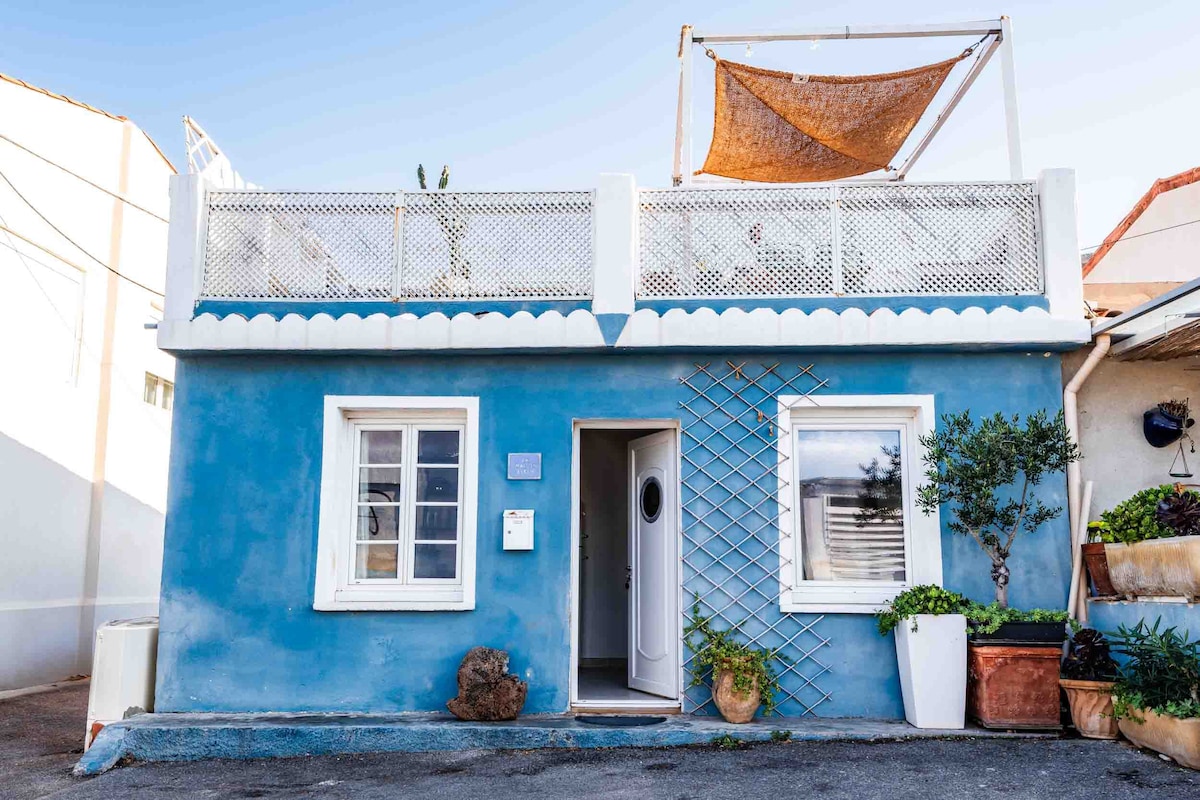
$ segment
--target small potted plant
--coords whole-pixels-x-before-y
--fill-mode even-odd
[[[1059,684],[1066,693],[1074,726],[1081,735],[1087,738],[1118,739],[1117,721],[1114,716],[1112,695],[1118,668],[1110,653],[1110,646],[1101,632],[1091,629],[1081,629],[1073,635],[1067,655],[1062,664]]]
[[[1088,527],[1087,541],[1081,548],[1083,559],[1095,594],[1099,597],[1108,597],[1117,594],[1111,583],[1109,574],[1104,539],[1108,526],[1103,520],[1089,522]]]
[[[882,636],[894,630],[899,673],[906,720],[916,728],[961,729],[965,724],[966,680],[966,618],[963,613],[971,602],[960,594],[932,585],[922,585],[900,592],[888,607],[877,612],[878,630]]]
[[[766,716],[775,710],[776,695],[779,690],[778,679],[771,662],[782,657],[775,651],[763,649],[735,640],[733,630],[716,630],[710,617],[701,615],[699,601],[693,603],[692,620],[684,631],[684,639],[695,654],[691,664],[692,686],[703,686],[705,676],[710,677],[713,701],[723,718],[730,723],[747,723],[752,721],[760,706]]]
[[[1160,630],[1161,617],[1151,627],[1141,620],[1132,630],[1122,625],[1116,633],[1109,633],[1116,653],[1124,657],[1113,692],[1113,705],[1120,732],[1135,745],[1157,751],[1192,769],[1200,769],[1200,640],[1189,641],[1187,634],[1181,634],[1173,627]]]
[[[1021,612],[1008,608],[1010,570],[1007,563],[1018,537],[1031,535],[1063,512],[1061,507],[1046,507],[1033,492],[1045,477],[1062,471],[1081,456],[1067,429],[1062,411],[1052,420],[1041,410],[1024,419],[996,414],[974,422],[966,411],[943,417],[940,430],[922,437],[927,483],[918,489],[918,504],[928,515],[945,503],[951,505],[955,518],[946,526],[954,533],[972,538],[987,557],[995,590],[995,604],[967,610],[972,629],[968,645],[968,713],[986,728],[1060,729],[1058,677],[1062,642],[1065,637],[1065,612]]]
[[[1148,443],[1157,448],[1169,446],[1182,438],[1194,421],[1189,418],[1188,401],[1170,400],[1159,404],[1153,409],[1147,410],[1143,416],[1143,433]]]
[[[1179,596],[1194,599],[1200,596],[1200,494],[1179,484],[1166,484],[1140,491],[1111,510],[1102,514],[1103,527],[1100,531],[1109,578],[1115,594],[1131,599],[1138,597]]]

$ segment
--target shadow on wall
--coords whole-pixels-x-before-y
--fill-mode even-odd
[[[11,437],[0,434],[0,550],[0,642],[12,644],[0,649],[0,691],[41,684],[90,671],[95,627],[108,620],[156,613],[164,515],[109,483],[103,497],[107,514],[102,530],[97,597],[85,601],[85,574],[91,482]]]

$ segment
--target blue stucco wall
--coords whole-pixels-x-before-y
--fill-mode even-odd
[[[1122,625],[1133,628],[1140,620],[1151,626],[1160,619],[1162,628],[1177,627],[1181,633],[1188,632],[1190,641],[1200,639],[1200,605],[1181,602],[1152,602],[1093,600],[1088,602],[1088,626],[1104,632],[1114,632]]]
[[[513,655],[512,668],[531,682],[526,712],[563,712],[568,705],[571,430],[574,418],[680,418],[679,401],[689,399],[679,381],[699,361],[723,362],[731,356],[598,354],[583,356],[211,356],[184,358],[178,364],[164,563],[156,711],[376,711],[437,710],[454,694],[454,672],[464,652],[476,643],[508,649]],[[402,394],[479,395],[481,412],[477,606],[472,612],[313,612],[312,605],[321,458],[322,402],[325,394]],[[781,358],[813,365],[831,393],[933,393],[939,414],[969,408],[976,413],[1021,413],[1061,407],[1060,361],[1040,353],[819,354]],[[819,657],[830,668],[818,681],[833,698],[816,709],[825,716],[901,717],[902,712],[892,639],[878,637],[869,615],[826,615],[819,632],[831,641]],[[1066,523],[1060,518],[1016,546],[1010,599],[1016,607],[1059,606],[1065,601],[1068,566]],[[987,561],[972,541],[942,532],[945,584],[983,601],[992,597]],[[513,507],[537,510],[537,548],[530,553],[501,550],[500,511]],[[543,452],[543,481],[511,483],[504,478],[506,452]],[[1039,487],[1044,503],[1065,505],[1065,482],[1060,475]]]

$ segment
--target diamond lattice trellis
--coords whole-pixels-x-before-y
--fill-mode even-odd
[[[778,649],[785,658],[777,665],[781,689],[777,711],[786,716],[808,715],[831,697],[816,681],[830,669],[818,659],[818,652],[830,642],[818,629],[824,616],[780,613],[781,569],[788,562],[790,547],[780,542],[779,515],[790,511],[778,502],[781,478],[776,423],[780,394],[808,396],[825,385],[811,368],[726,362],[719,367],[698,363],[692,373],[680,379],[689,394],[682,407],[683,580],[685,624],[697,599],[702,614],[712,617],[719,627],[736,629],[746,641],[767,649]],[[695,686],[685,694],[685,711],[702,714],[713,713],[709,691]],[[696,654],[685,648],[685,669],[689,669]]]

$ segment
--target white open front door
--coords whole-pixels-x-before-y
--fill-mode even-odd
[[[673,699],[678,699],[678,649],[677,568],[677,481],[674,431],[664,431],[631,441],[629,447],[631,485],[630,562],[631,568],[628,679],[629,688]]]

